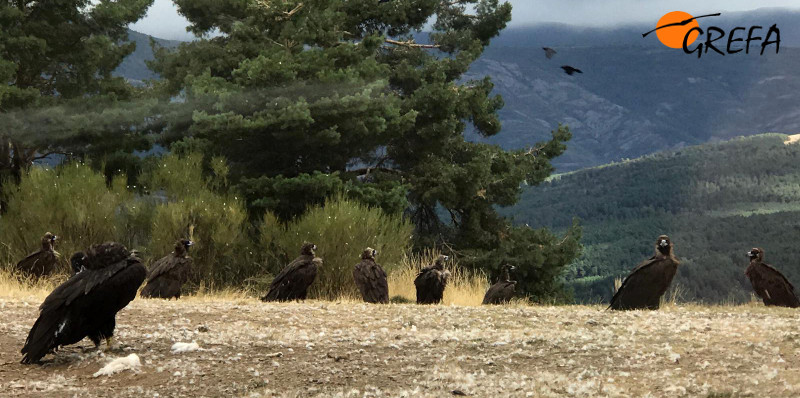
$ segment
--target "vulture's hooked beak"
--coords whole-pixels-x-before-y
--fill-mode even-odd
[[[668,246],[668,244],[667,240],[663,239],[660,242],[659,246],[664,247]]]

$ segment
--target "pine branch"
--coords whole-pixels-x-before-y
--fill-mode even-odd
[[[428,49],[439,48],[441,47],[439,45],[431,44],[420,44],[416,43],[412,40],[406,41],[399,41],[386,38],[385,41],[386,43],[401,46],[413,48],[424,48]]]
[[[373,167],[369,167],[360,169],[350,170],[346,171],[349,173],[356,173],[357,176],[367,176],[373,171],[380,171],[392,174],[402,175],[403,173],[402,171],[394,169],[383,167],[371,166]]]
[[[291,17],[302,9],[304,5],[303,3],[299,3],[295,8],[290,11],[286,12],[284,12],[284,18],[289,18]]]

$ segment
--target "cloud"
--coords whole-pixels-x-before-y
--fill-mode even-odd
[[[751,10],[764,7],[777,7],[798,8],[797,0],[777,0],[759,1],[756,6],[751,0],[706,0],[702,2],[694,0],[554,0],[508,0],[513,6],[512,26],[531,24],[545,22],[556,22],[574,25],[593,26],[607,26],[654,21],[667,12],[679,10],[695,15],[701,13]],[[144,19],[130,26],[134,30],[161,38],[179,40],[189,40],[194,36],[187,32],[188,21],[182,16],[178,14],[177,9],[172,0],[156,0]]]
[[[556,22],[574,25],[593,26],[608,26],[655,21],[667,12],[679,10],[695,15],[700,13],[743,11],[753,10],[759,8],[775,7],[798,8],[798,2],[794,0],[773,0],[754,2],[750,0],[707,0],[700,2],[696,0],[606,0],[602,1],[592,0],[540,0],[536,1],[526,0],[510,0],[513,6],[512,25],[520,25],[544,22]]]

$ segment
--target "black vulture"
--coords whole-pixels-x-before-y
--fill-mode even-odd
[[[73,271],[73,275],[77,274],[85,269],[86,269],[86,265],[87,257],[84,252],[77,252],[72,255],[70,261],[71,267]]]
[[[16,266],[17,270],[25,274],[39,277],[48,275],[54,272],[57,266],[57,253],[54,249],[54,243],[58,237],[48,232],[41,238],[41,248],[18,262]]]
[[[778,306],[795,308],[800,307],[800,303],[794,291],[793,285],[774,267],[764,262],[764,250],[760,248],[754,248],[746,254],[750,259],[750,263],[745,272],[745,274],[750,281],[756,294],[761,298],[766,306]]]
[[[122,245],[114,242],[91,246],[86,257],[86,267],[53,290],[39,307],[40,313],[29,334],[21,351],[24,356],[21,362],[25,364],[38,363],[43,356],[61,346],[77,343],[87,336],[98,346],[103,338],[110,348],[114,329],[116,313],[126,306],[134,298],[139,287],[146,277],[146,270],[139,259]],[[106,259],[116,259],[118,261],[100,264]]]
[[[488,289],[483,300],[483,304],[500,304],[508,302],[514,296],[515,288],[517,282],[510,279],[510,271],[514,271],[515,267],[511,265],[504,265],[502,268],[502,273],[500,279]]]
[[[656,243],[656,248],[654,256],[638,265],[624,281],[619,289],[612,298],[609,309],[618,310],[650,309],[655,310],[660,307],[660,299],[669,287],[676,272],[679,262],[673,253],[673,245],[668,236],[660,235]]]
[[[568,65],[564,65],[560,67],[564,70],[564,72],[567,74],[571,76],[572,75],[575,73],[583,73],[581,70]]]
[[[375,262],[375,258],[377,251],[368,247],[361,253],[361,261],[354,267],[353,274],[354,280],[365,302],[374,303],[388,303],[389,299],[388,290],[387,275],[380,265]]]
[[[176,242],[173,252],[155,262],[151,267],[147,279],[147,283],[139,295],[146,298],[179,298],[181,294],[181,287],[189,278],[191,274],[193,262],[192,258],[188,256],[188,250],[194,243],[188,239],[181,239]]]
[[[541,48],[545,51],[545,54],[547,59],[551,59],[557,52],[553,49],[549,47],[545,47]]]
[[[414,282],[416,289],[418,304],[437,304],[441,302],[443,297],[443,293],[451,273],[444,269],[444,264],[450,257],[441,254],[436,260],[434,264],[422,269],[416,277]]]
[[[305,242],[301,248],[301,254],[281,271],[273,280],[267,294],[260,299],[263,301],[280,301],[303,300],[307,298],[307,291],[309,287],[315,280],[318,268],[322,265],[322,259],[315,256],[316,244]]]

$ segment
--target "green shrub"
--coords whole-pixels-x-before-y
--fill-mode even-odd
[[[151,237],[146,249],[147,254],[155,260],[171,252],[177,239],[189,236],[189,225],[194,227],[191,238],[196,242],[190,253],[194,260],[194,282],[217,287],[233,284],[237,285],[252,276],[263,272],[260,264],[257,260],[263,253],[255,252],[247,232],[247,214],[243,200],[235,195],[224,193],[227,183],[227,167],[223,159],[215,158],[211,163],[213,177],[203,178],[202,154],[191,154],[180,156],[172,154],[159,158],[154,166],[141,177],[141,181],[156,195],[162,198],[162,202],[155,205]]]
[[[379,209],[366,206],[340,196],[328,200],[324,206],[312,207],[299,219],[285,226],[281,226],[274,215],[268,213],[262,222],[260,237],[260,246],[272,252],[271,258],[267,260],[274,274],[298,255],[300,247],[304,241],[314,242],[318,247],[317,254],[324,262],[309,293],[310,297],[326,299],[334,299],[344,296],[357,297],[358,293],[353,281],[352,272],[353,266],[360,261],[360,254],[367,247],[371,247],[379,251],[377,261],[389,273],[402,262],[403,256],[409,248],[413,226],[398,215],[388,215]]]
[[[7,206],[6,211],[0,215],[0,262],[5,266],[15,263],[28,254],[39,248],[42,235],[48,231],[57,235],[56,250],[62,254],[62,270],[67,272],[69,256],[72,252],[85,249],[93,243],[115,240],[130,245],[132,237],[125,228],[120,228],[123,215],[137,212],[134,196],[126,189],[126,176],[114,177],[109,187],[103,174],[93,171],[88,165],[81,163],[71,163],[52,169],[35,167],[23,175],[19,185],[8,182],[3,184],[4,196]]]

